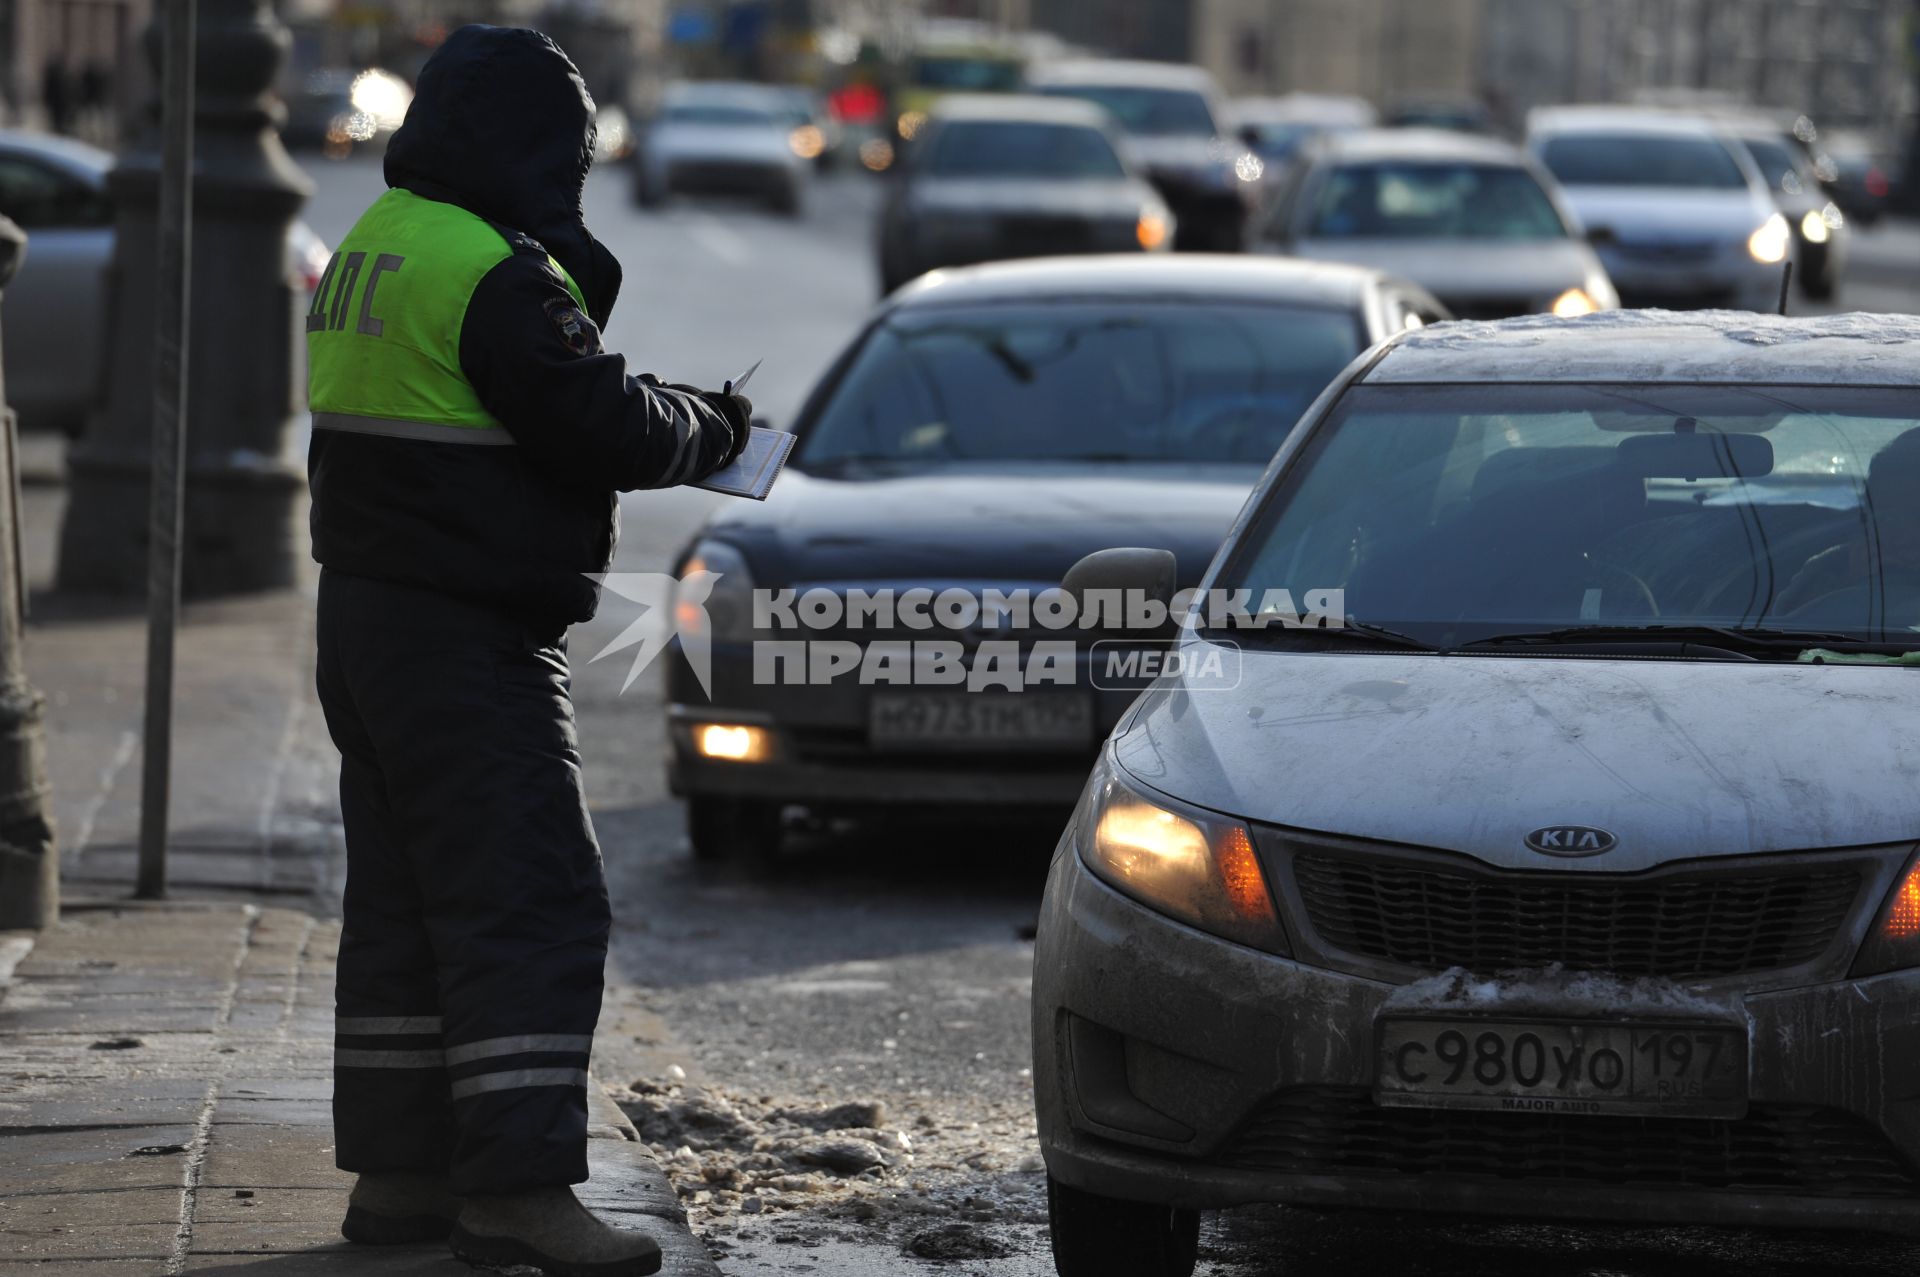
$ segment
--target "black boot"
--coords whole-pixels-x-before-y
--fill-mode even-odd
[[[453,1255],[470,1263],[490,1267],[533,1266],[550,1277],[646,1277],[659,1271],[663,1259],[658,1245],[643,1233],[616,1229],[602,1222],[577,1201],[571,1189],[563,1186],[504,1196],[467,1198],[449,1239]]]
[[[450,1193],[445,1173],[398,1171],[360,1174],[350,1193],[348,1209],[340,1231],[348,1241],[365,1245],[395,1245],[443,1239],[450,1233],[462,1203]]]

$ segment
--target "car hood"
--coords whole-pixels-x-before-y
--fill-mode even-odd
[[[1237,688],[1225,692],[1173,679],[1148,692],[1114,744],[1116,759],[1133,777],[1180,799],[1257,822],[1467,853],[1500,867],[1630,872],[1678,859],[1901,842],[1920,837],[1920,677],[1911,669],[1745,663],[1248,652]],[[1618,836],[1617,849],[1585,859],[1552,861],[1523,845],[1531,830],[1570,825],[1597,827]]]
[[[673,124],[655,126],[648,139],[648,148],[663,157],[711,159],[743,159],[784,162],[793,156],[787,136],[775,129],[759,125],[743,126]]]
[[[858,477],[830,478],[788,471],[765,503],[734,503],[701,533],[731,543],[747,555],[757,587],[777,588],[804,583],[997,582],[1055,584],[1082,555],[1118,545],[1168,548],[1178,556],[1182,583],[1197,582],[1258,478],[1261,467],[1240,465],[1045,463],[1014,465],[976,463],[919,471],[869,471]]]
[[[1746,237],[1774,211],[1770,202],[1751,190],[1678,190],[1665,188],[1573,187],[1564,189],[1568,200],[1588,232],[1610,229],[1624,240],[1664,239],[1691,240],[1722,237]]]
[[[1012,181],[928,180],[916,185],[913,196],[916,211],[943,215],[1033,213],[1135,219],[1146,206],[1160,204],[1157,196],[1142,183],[1125,179],[1108,181],[1024,180]]]
[[[1491,243],[1456,240],[1305,239],[1296,243],[1291,251],[1300,257],[1368,266],[1419,284],[1444,301],[1485,298],[1533,297],[1545,304],[1569,288],[1583,287],[1603,270],[1587,246],[1573,240]]]

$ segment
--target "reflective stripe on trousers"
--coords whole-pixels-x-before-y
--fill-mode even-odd
[[[485,446],[512,446],[515,442],[511,434],[502,426],[463,426],[333,412],[314,412],[313,427],[319,429],[422,441]]]
[[[543,1086],[586,1086],[588,1077],[586,1068],[513,1066],[509,1057],[533,1054],[569,1054],[584,1057],[591,1052],[592,1034],[526,1034],[502,1036],[443,1048],[340,1046],[340,1039],[440,1034],[442,1021],[438,1015],[376,1017],[336,1017],[335,1068],[402,1069],[439,1069],[499,1058],[510,1067],[478,1070],[450,1084],[450,1098],[456,1100],[493,1091]]]

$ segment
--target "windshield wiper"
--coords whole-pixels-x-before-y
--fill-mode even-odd
[[[1430,653],[1439,652],[1439,648],[1432,644],[1383,626],[1348,618],[1339,626],[1290,627],[1277,624],[1265,624],[1240,627],[1213,627],[1208,633],[1237,641],[1242,636],[1251,636],[1259,640],[1288,639],[1324,639],[1331,642],[1345,637],[1356,646],[1370,645]]]
[[[1859,640],[1828,632],[1689,624],[1631,626],[1598,624],[1492,636],[1461,644],[1455,650],[1462,651],[1504,646],[1531,647],[1655,644],[1692,645],[1715,648],[1752,659],[1760,659],[1753,653],[1762,652],[1797,656],[1800,651],[1817,646],[1858,648]]]

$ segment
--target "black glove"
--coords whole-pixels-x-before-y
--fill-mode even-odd
[[[753,406],[745,395],[710,391],[686,384],[669,384],[666,388],[682,392],[702,399],[727,421],[731,437],[728,448],[713,469],[718,469],[730,464],[744,451],[749,437]]]

